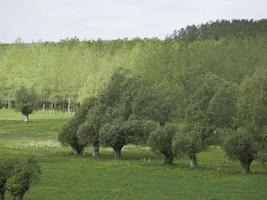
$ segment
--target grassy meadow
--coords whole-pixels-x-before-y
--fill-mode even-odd
[[[76,156],[72,155],[69,147],[62,147],[57,141],[57,135],[63,124],[72,116],[62,113],[51,114],[49,113],[35,113],[30,116],[31,121],[27,124],[23,122],[20,114],[14,111],[0,110],[0,159],[21,157],[34,154],[40,162],[42,173],[39,183],[31,187],[30,191],[26,193],[25,200],[77,200],[100,199],[208,199],[216,200],[219,199],[235,199],[246,200],[244,199],[262,200],[267,199],[267,166],[253,161],[252,168],[253,173],[248,175],[239,174],[239,163],[230,161],[219,147],[212,147],[199,155],[199,169],[195,170],[187,168],[187,162],[186,158],[178,158],[173,166],[166,166],[162,164],[163,160],[161,156],[150,151],[148,148],[130,145],[125,147],[122,152],[122,160],[113,160],[113,152],[108,148],[101,148],[101,154],[99,159],[95,160],[91,158],[89,148],[86,150],[86,154],[82,156]],[[7,200],[11,197],[7,195]]]

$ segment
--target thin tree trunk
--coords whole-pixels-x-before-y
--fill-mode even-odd
[[[45,112],[45,102],[43,102],[42,108],[42,112]]]
[[[70,114],[71,110],[71,100],[69,96],[68,101],[68,114]]]
[[[99,144],[92,144],[92,157],[94,158],[98,158],[99,156]]]
[[[51,104],[50,109],[53,114],[54,112],[54,102],[52,100]]]
[[[25,123],[28,123],[29,121],[29,115],[25,114],[23,114],[23,119]]]
[[[241,172],[246,174],[250,173],[250,169],[251,161],[245,161],[247,162],[242,161],[240,162],[241,164]]]
[[[11,109],[11,101],[12,100],[8,99],[8,109]]]
[[[5,192],[0,192],[0,200],[5,200]]]
[[[113,148],[114,150],[114,158],[116,159],[120,159],[121,157],[121,149],[123,148],[119,147],[121,148]]]
[[[197,168],[197,161],[196,154],[194,153],[190,153],[189,156],[189,167],[192,168]]]
[[[173,155],[170,153],[166,154],[164,154],[164,164],[169,164],[169,165],[173,164]]]

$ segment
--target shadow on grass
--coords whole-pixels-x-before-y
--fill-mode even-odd
[[[204,161],[199,160],[199,164],[198,168],[194,169],[189,168],[188,162],[185,157],[181,157],[175,160],[173,165],[169,165],[163,164],[163,157],[160,155],[152,152],[147,149],[140,148],[134,149],[129,149],[122,151],[122,155],[120,159],[114,159],[114,155],[112,150],[107,148],[101,148],[100,154],[100,158],[92,158],[91,154],[89,149],[86,149],[86,154],[82,155],[75,155],[67,148],[42,148],[39,150],[34,152],[30,148],[21,150],[12,148],[0,147],[1,156],[0,160],[5,159],[16,158],[20,158],[25,157],[31,155],[35,155],[41,163],[53,163],[66,162],[76,160],[101,162],[110,161],[115,164],[124,164],[128,165],[129,164],[138,166],[144,166],[154,168],[163,168],[177,170],[181,169],[182,170],[190,172],[209,173],[220,175],[245,175],[245,174],[240,173],[240,166],[238,162],[221,162],[220,164],[212,163],[208,163]],[[266,166],[264,166],[259,163],[255,162],[256,168],[252,165],[251,169],[252,172],[245,176],[262,175],[267,175]]]

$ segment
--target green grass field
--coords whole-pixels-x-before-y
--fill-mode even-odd
[[[19,113],[8,111],[0,110],[0,159],[21,157],[34,154],[40,162],[42,173],[39,184],[33,186],[25,196],[25,200],[78,200],[101,199],[169,199],[239,199],[262,200],[267,199],[267,166],[256,162],[252,163],[253,174],[245,175],[239,173],[239,162],[230,162],[219,147],[211,147],[208,151],[204,152],[199,155],[199,169],[193,170],[187,168],[187,161],[184,157],[176,160],[174,166],[164,166],[162,163],[162,157],[149,151],[147,148],[132,146],[128,146],[123,149],[121,160],[113,160],[113,155],[111,149],[107,148],[101,148],[101,158],[97,160],[93,160],[89,155],[89,149],[86,149],[87,153],[83,156],[75,156],[71,154],[69,148],[60,146],[57,140],[57,135],[62,126],[71,116],[63,114],[36,113],[30,116],[32,121],[27,124],[23,123]],[[150,157],[151,163],[146,162]],[[6,199],[11,199],[8,195]]]

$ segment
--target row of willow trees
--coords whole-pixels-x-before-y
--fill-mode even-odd
[[[253,160],[258,159],[265,161],[267,152],[267,68],[260,68],[250,76],[246,77],[240,84],[222,78],[209,71],[204,67],[191,67],[181,71],[177,78],[163,81],[149,80],[121,68],[115,70],[103,91],[94,97],[87,98],[71,120],[65,125],[59,136],[59,141],[64,144],[70,145],[76,154],[81,154],[86,146],[92,147],[93,157],[99,157],[99,146],[108,146],[114,149],[115,158],[120,158],[122,149],[126,144],[147,145],[153,150],[160,153],[164,156],[166,164],[172,164],[174,156],[186,155],[190,161],[190,167],[197,168],[197,154],[205,150],[212,145],[221,145],[230,158],[240,160],[242,171],[248,173]]]
[[[140,39],[105,41],[101,40],[93,41],[80,41],[76,38],[63,40],[57,43],[48,42],[44,43],[36,43],[26,44],[19,42],[12,44],[0,44],[0,108],[13,108],[15,104],[15,98],[17,91],[22,87],[33,89],[41,100],[40,110],[68,110],[69,112],[76,109],[77,107],[85,98],[95,96],[105,88],[109,78],[115,68],[120,67],[131,70],[135,74],[143,76],[148,80],[153,80],[159,83],[165,80],[169,80],[175,82],[180,73],[187,68],[202,66],[207,70],[221,78],[239,84],[246,76],[250,76],[253,73],[260,67],[267,67],[267,50],[266,46],[267,42],[266,32],[264,28],[265,20],[245,22],[236,20],[232,22],[224,21],[198,26],[192,32],[190,27],[186,29],[185,34],[181,29],[179,34],[174,32],[172,36],[164,40],[154,39]],[[191,32],[198,35],[195,39],[186,39]],[[231,30],[234,34],[225,33],[223,30]],[[222,33],[219,38],[214,37],[217,33]],[[203,37],[203,30],[209,37]],[[242,34],[236,34],[240,32],[241,30]]]

